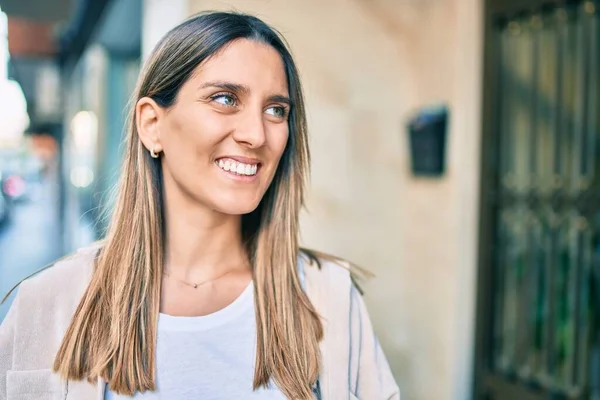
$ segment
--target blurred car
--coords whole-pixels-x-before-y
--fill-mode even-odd
[[[7,197],[3,191],[4,190],[0,190],[0,225],[2,225],[8,220],[10,212],[10,206],[8,196]],[[3,183],[4,181],[1,172],[0,173],[0,188],[3,188]]]
[[[2,184],[2,191],[6,197],[13,201],[17,201],[25,199],[27,195],[27,182],[22,176],[15,174],[10,174],[3,179]]]
[[[9,206],[8,201],[4,195],[0,194],[0,225],[4,224],[8,219],[9,215]]]

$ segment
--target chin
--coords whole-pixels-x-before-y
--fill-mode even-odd
[[[224,202],[216,203],[215,209],[220,212],[224,214],[233,215],[243,215],[248,214],[254,211],[258,207],[259,203],[254,201],[242,202],[239,201],[235,202],[231,202]]]

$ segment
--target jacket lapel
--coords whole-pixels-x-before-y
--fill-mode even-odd
[[[104,400],[105,396],[106,386],[107,386],[105,381],[100,377],[98,377],[96,388],[96,400]]]
[[[306,290],[311,302],[320,316],[323,324],[324,336],[320,344],[321,356],[321,362],[320,387],[323,400],[338,399],[349,394],[350,342],[349,334],[350,320],[350,296],[352,285],[347,268],[330,262],[322,262],[321,270],[314,264],[307,262],[303,265],[306,279]]]
[[[329,311],[326,307],[326,302],[323,301],[324,293],[322,293],[323,285],[319,284],[319,277],[322,273],[314,263],[305,262],[303,271],[306,279],[306,292],[312,304],[321,318],[323,324],[324,336],[320,344],[321,358],[321,370],[319,378],[319,386],[322,399],[330,399],[330,384],[329,379],[330,363],[327,343],[328,339],[328,330]]]

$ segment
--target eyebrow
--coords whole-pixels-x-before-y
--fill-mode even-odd
[[[287,104],[289,106],[293,105],[292,104],[292,102],[290,98],[286,96],[278,95],[273,95],[275,96],[271,96],[267,99],[271,102],[278,102]]]
[[[230,91],[238,93],[249,94],[250,92],[250,87],[243,85],[234,83],[221,81],[215,81],[211,82],[207,82],[201,85],[198,89],[204,89],[212,87]]]
[[[199,88],[200,90],[208,88],[216,88],[233,92],[247,95],[251,93],[250,87],[244,85],[222,81],[214,81],[212,82],[207,82],[203,84]],[[292,101],[289,97],[282,95],[273,95],[268,98],[268,101],[273,102],[279,102],[288,104],[290,106],[292,105]]]

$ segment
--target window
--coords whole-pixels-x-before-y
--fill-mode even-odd
[[[481,246],[476,393],[476,399],[600,399],[600,79],[600,23],[597,2],[570,2],[563,6],[544,6],[523,9],[525,1],[501,13],[488,12],[486,75],[486,114],[484,118],[484,175],[482,203],[483,217]]]

